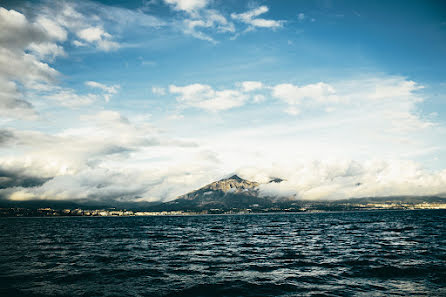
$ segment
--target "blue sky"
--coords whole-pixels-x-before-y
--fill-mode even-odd
[[[446,5],[440,1],[296,1],[138,0],[134,1],[3,1],[0,10],[0,87],[4,90],[0,95],[1,136],[0,141],[0,197],[14,200],[39,199],[122,200],[141,201],[168,200],[202,185],[235,172],[246,178],[263,182],[277,176],[287,179],[283,184],[262,186],[263,192],[302,199],[335,199],[353,197],[410,194],[446,194],[446,100]]]

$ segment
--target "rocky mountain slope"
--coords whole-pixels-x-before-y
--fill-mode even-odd
[[[199,189],[183,195],[172,201],[163,204],[157,207],[161,210],[199,210],[222,209],[226,210],[235,208],[242,209],[263,207],[273,207],[274,203],[270,198],[260,196],[258,188],[259,183],[243,179],[236,175],[209,184]]]

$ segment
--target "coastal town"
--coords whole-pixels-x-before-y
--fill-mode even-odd
[[[306,202],[305,207],[293,208],[280,208],[276,207],[266,208],[252,208],[240,209],[236,208],[228,209],[219,209],[219,208],[197,211],[182,210],[170,211],[140,211],[111,208],[103,209],[84,209],[80,208],[70,209],[56,209],[47,207],[41,208],[22,208],[16,207],[4,208],[0,208],[0,217],[45,217],[56,216],[113,217],[144,216],[176,216],[199,215],[232,214],[280,213],[299,213],[306,212],[308,213],[342,211],[358,211],[405,210],[446,209],[446,203],[431,203],[427,202],[419,203],[415,203],[397,202],[393,201],[376,203],[345,203],[323,202]]]

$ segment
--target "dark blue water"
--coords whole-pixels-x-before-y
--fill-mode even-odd
[[[343,213],[211,216],[169,217],[72,218],[0,218],[0,296],[371,296],[446,296],[446,211],[426,211],[359,212]]]

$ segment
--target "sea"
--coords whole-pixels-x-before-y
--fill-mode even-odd
[[[446,210],[418,210],[414,211],[377,211],[325,213],[177,216],[129,217],[80,217],[0,218],[0,296],[272,296],[446,296]]]

